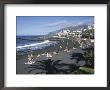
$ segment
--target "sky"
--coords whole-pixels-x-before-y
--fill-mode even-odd
[[[94,16],[16,16],[16,28],[18,37],[20,35],[24,36],[22,35],[45,35],[49,33],[50,32],[58,30],[67,26],[75,25],[86,24],[93,24],[94,22]]]

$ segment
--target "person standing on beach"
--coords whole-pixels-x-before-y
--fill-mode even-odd
[[[35,63],[33,60],[33,55],[31,54],[30,56],[28,53],[28,62],[25,64],[30,64]]]
[[[31,62],[31,57],[28,53],[28,62]]]
[[[47,53],[46,57],[48,58],[46,59],[51,59],[52,57],[52,55],[48,53]]]

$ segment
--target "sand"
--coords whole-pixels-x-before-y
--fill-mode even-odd
[[[75,63],[75,60],[71,60],[70,57],[71,59],[71,54],[75,52],[80,52],[81,53],[82,52],[83,54],[83,50],[79,49],[74,49],[70,50],[70,52],[62,51],[61,51],[57,54],[52,54],[51,60],[61,60],[60,64],[61,63],[63,63],[70,64]],[[27,62],[26,58],[21,58],[23,59],[16,60],[16,74],[29,74],[29,73],[28,70],[29,72],[28,66],[29,68],[30,64],[24,64]],[[32,64],[35,65],[36,65],[37,61],[47,60],[47,59],[46,55],[43,54],[38,57],[37,56],[33,58],[35,58],[34,62],[35,61],[36,62]],[[34,70],[35,71],[31,72],[31,74],[35,74],[35,73],[40,71],[36,70],[38,71]]]

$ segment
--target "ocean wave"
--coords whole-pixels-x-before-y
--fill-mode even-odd
[[[36,49],[40,49],[44,47],[48,46],[54,43],[55,43],[55,42],[47,40],[44,41],[39,43],[35,43],[27,45],[19,46],[16,47],[17,51],[28,49],[35,50]]]

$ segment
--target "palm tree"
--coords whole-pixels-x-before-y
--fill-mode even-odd
[[[47,74],[52,74],[57,72],[57,68],[55,66],[57,63],[61,61],[62,60],[53,61],[55,60],[48,59],[46,60],[38,61],[35,65],[31,65],[27,68],[31,68],[32,69],[28,71],[29,73],[33,71],[34,70],[40,69],[41,71],[42,74],[42,71]]]
[[[95,68],[94,67],[94,46],[91,46],[82,50],[85,50],[85,52],[84,56],[87,63],[86,64],[87,66]]]
[[[30,73],[34,70],[35,70],[36,74],[43,74],[41,73],[50,74],[70,74],[75,71],[79,69],[80,65],[79,63],[61,63],[62,60],[53,60],[50,59],[46,60],[38,61],[36,64],[32,65],[29,66],[28,69],[31,69],[27,72]],[[41,72],[37,72],[37,70],[41,70]]]
[[[77,59],[77,62],[81,60],[85,60],[84,55],[81,53],[75,53],[71,54],[71,59],[70,57],[71,61],[73,59]]]

